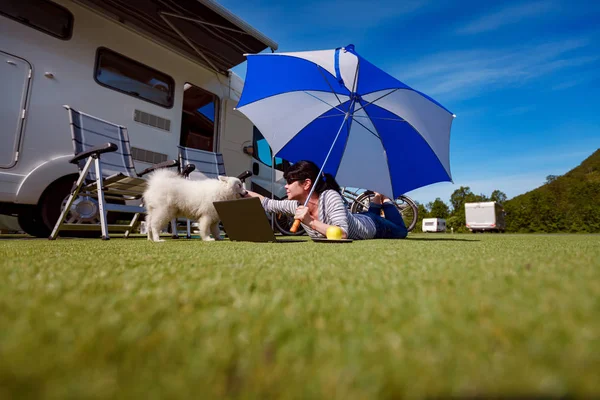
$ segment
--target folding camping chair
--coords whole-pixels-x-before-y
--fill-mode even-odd
[[[142,205],[125,205],[126,201],[141,200],[147,182],[141,177],[159,168],[179,166],[178,160],[166,161],[151,167],[138,174],[135,169],[126,127],[109,122],[76,110],[68,106],[64,106],[69,114],[72,138],[75,156],[69,162],[78,165],[80,174],[49,238],[54,241],[61,230],[101,230],[102,239],[109,240],[109,232],[124,232],[126,238],[137,224],[140,214],[146,212]],[[88,196],[98,200],[100,223],[85,224],[65,222],[66,217],[73,203],[80,196]],[[107,212],[134,213],[129,224],[108,224],[107,219]]]
[[[209,178],[216,179],[220,175],[225,175],[225,170],[222,153],[218,153],[178,146],[179,154],[179,164],[183,169],[188,165],[194,165],[195,169],[190,172],[188,178],[194,180],[200,180]]]

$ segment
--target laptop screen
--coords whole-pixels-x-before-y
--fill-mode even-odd
[[[256,197],[235,200],[223,201],[218,201],[213,203],[230,240],[235,241],[266,242],[275,242],[276,239],[264,209],[261,204],[260,199]]]

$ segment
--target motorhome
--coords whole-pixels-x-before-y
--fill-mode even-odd
[[[260,137],[250,121],[234,109],[240,96],[244,81],[229,69],[245,61],[244,54],[277,49],[277,44],[211,0],[179,0],[175,3],[156,0],[133,2],[126,0],[3,0],[0,4],[0,84],[2,88],[0,111],[0,214],[16,216],[22,229],[33,236],[47,237],[57,218],[61,205],[71,188],[78,169],[67,161],[73,156],[68,116],[63,105],[127,127],[135,163],[140,170],[159,162],[177,158],[178,145],[222,153],[227,175],[234,175],[253,167],[259,179],[273,176],[270,165],[258,165],[250,150]]]
[[[465,207],[466,227],[473,233],[489,231],[492,232],[505,232],[505,213],[501,204],[493,201],[489,202],[485,202],[465,203]]]
[[[446,223],[445,219],[435,218],[424,218],[422,222],[422,231],[425,232],[445,232],[446,230]]]

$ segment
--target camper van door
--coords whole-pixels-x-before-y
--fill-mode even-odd
[[[10,168],[16,163],[22,129],[26,114],[25,109],[32,67],[26,60],[0,51],[0,57],[5,61],[0,64],[0,86],[3,92],[2,98],[4,103],[2,107],[3,111],[0,115],[0,147],[0,168]]]

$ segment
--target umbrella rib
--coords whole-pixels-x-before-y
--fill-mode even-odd
[[[396,91],[400,90],[400,88],[397,88],[388,93],[370,102],[369,102],[363,106],[361,104],[361,107],[357,110],[354,111],[359,111],[363,109],[367,106],[374,103],[379,100],[395,92]]]
[[[347,115],[351,117],[347,119],[346,117],[345,122],[347,126],[347,131],[348,135],[347,135],[342,154],[345,153],[351,129],[352,122],[355,120],[352,118],[353,114],[352,110],[355,104],[355,100],[354,99],[349,102],[350,103]],[[338,163],[334,176],[336,176],[339,171],[340,164]]]
[[[354,114],[352,117],[353,120],[364,128],[374,136],[380,140],[381,142],[381,138],[378,134],[374,132],[359,121],[354,119]]]
[[[332,108],[337,110],[341,112],[343,114],[345,114],[345,111],[342,110],[336,106],[332,105],[316,96],[306,91],[302,91],[306,94],[326,104]],[[336,93],[336,97],[337,99],[337,95]],[[342,104],[340,101],[340,105]],[[339,97],[338,100],[339,102]]]
[[[344,126],[347,122],[349,120],[350,112],[354,105],[354,101],[352,99],[349,107],[349,111],[345,113],[345,117],[333,141],[332,145],[329,150],[326,156],[322,166],[317,176],[321,176],[323,173],[323,171],[335,144]],[[316,182],[313,184],[304,204],[305,207],[308,203],[316,187]]]
[[[333,115],[322,115],[318,117],[314,118],[316,119],[331,118],[337,117],[338,118],[344,114],[340,115],[341,114],[335,114]]]
[[[355,75],[352,89],[352,93],[356,93],[358,76],[359,72],[360,63],[357,56],[357,61]],[[360,110],[355,110],[355,112],[358,111]]]
[[[367,118],[371,120],[386,120],[400,122],[407,122],[406,120],[393,118],[374,117],[364,116],[356,116],[354,117],[361,118]]]
[[[388,168],[388,171],[392,188],[392,193],[394,196],[394,191],[392,175],[392,171],[390,167],[389,160],[387,155],[387,151],[384,144],[382,139],[379,136],[384,153],[385,162]],[[368,118],[369,114],[367,110],[364,110],[365,113]],[[373,123],[373,127],[377,132],[377,129]]]
[[[446,170],[438,155],[435,151],[431,146],[431,145],[421,134],[409,121],[404,120],[403,122],[407,123],[417,134],[419,134],[425,143],[429,148],[435,156],[444,169],[445,170]],[[385,95],[386,96],[390,94],[394,92],[391,92]],[[366,109],[365,112],[368,116],[368,112]],[[446,172],[449,176],[450,178],[450,176],[447,170]],[[392,173],[390,169],[390,177]],[[376,101],[380,99],[375,100]],[[365,108],[367,104],[366,103]],[[398,90],[400,89],[395,89]],[[370,104],[373,102],[369,103]]]
[[[332,93],[334,94],[338,101],[341,106],[342,103],[337,94],[326,77],[318,64],[315,64],[316,67],[330,88]]]

